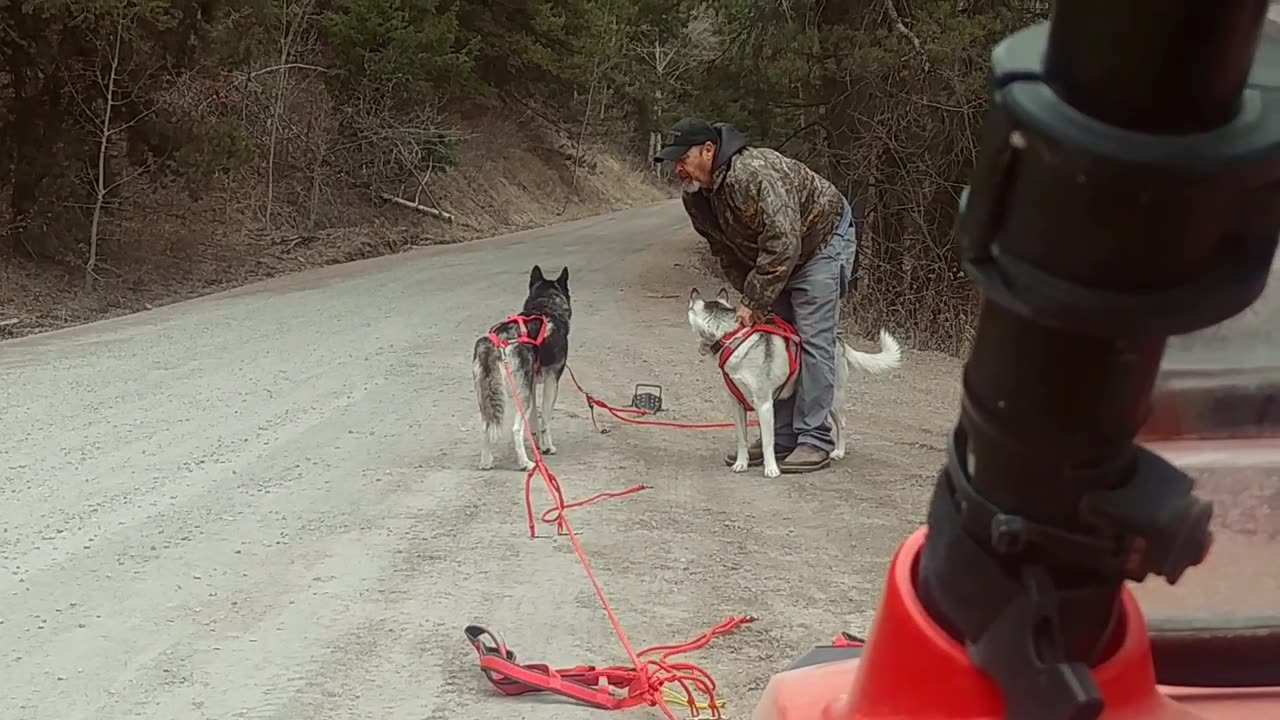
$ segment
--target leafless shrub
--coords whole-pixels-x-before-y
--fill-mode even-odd
[[[388,98],[390,94],[369,86],[341,106],[338,140],[330,151],[332,160],[350,182],[375,194],[393,194],[400,197],[412,197],[414,203],[421,204],[424,194],[432,206],[436,204],[430,197],[429,183],[435,175],[444,171],[454,163],[457,146],[467,136],[446,119],[439,105],[424,104],[407,109],[396,108]]]
[[[92,143],[94,158],[86,164],[85,183],[89,186],[92,200],[87,204],[90,214],[83,282],[89,287],[97,277],[96,271],[99,261],[99,244],[106,211],[113,206],[112,197],[118,188],[145,173],[150,167],[150,157],[144,164],[117,172],[111,167],[113,157],[122,153],[122,134],[154,112],[156,105],[135,92],[149,73],[141,73],[143,80],[136,80],[139,74],[129,50],[135,28],[136,8],[122,7],[112,19],[102,37],[95,38],[99,52],[95,63],[87,67],[71,68],[69,74],[74,80],[68,86],[76,102],[77,115]],[[80,87],[95,88],[94,94],[80,92]]]
[[[931,36],[919,37],[908,21],[908,4],[885,2],[884,21],[901,42],[887,57],[898,64],[891,81],[851,67],[836,89],[836,96],[809,134],[818,135],[829,173],[859,208],[860,280],[850,310],[857,324],[869,333],[884,325],[904,334],[912,347],[961,354],[971,345],[980,297],[961,268],[955,240],[960,197],[971,173],[987,103],[984,62],[985,38],[965,35],[967,46],[933,27]],[[1000,32],[994,25],[986,32]]]

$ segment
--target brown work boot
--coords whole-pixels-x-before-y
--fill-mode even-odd
[[[784,459],[779,457],[779,468],[783,474],[795,474],[811,472],[829,467],[830,458],[827,452],[811,445],[802,443]]]
[[[748,446],[748,466],[757,466],[763,463],[763,447],[761,438],[757,438],[753,443]],[[786,448],[778,447],[775,443],[775,456],[780,463],[791,452],[791,448]],[[736,448],[726,455],[725,460],[725,464],[731,466],[735,464],[737,456]]]

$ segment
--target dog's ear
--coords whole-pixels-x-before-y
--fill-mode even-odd
[[[702,298],[699,290],[697,287],[693,287],[690,292],[689,299],[690,304]]]
[[[563,292],[568,293],[569,270],[567,266],[564,266],[555,281],[555,284],[560,287]]]
[[[729,304],[730,300],[727,290],[722,286],[717,294],[717,298]]]
[[[531,269],[529,281],[530,288],[532,288],[545,280],[541,267],[536,263]]]

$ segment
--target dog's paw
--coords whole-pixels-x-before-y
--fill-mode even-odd
[[[836,449],[829,454],[829,458],[833,461],[840,460],[845,457],[846,453],[844,450]]]
[[[749,468],[749,464],[748,460],[744,459],[740,459],[733,464],[731,468],[732,472],[736,473],[740,473],[745,471]]]
[[[557,453],[557,449],[554,444],[546,443],[540,443],[540,449],[543,454],[548,455],[554,455]]]
[[[532,460],[527,459],[519,462],[520,469],[527,472],[534,469],[536,465]]]
[[[775,464],[771,466],[767,464],[764,469],[764,475],[768,478],[778,478],[781,474],[780,468]]]

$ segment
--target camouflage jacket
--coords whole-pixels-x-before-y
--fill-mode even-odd
[[[760,315],[767,315],[796,267],[808,261],[831,237],[841,219],[847,202],[835,186],[800,162],[767,148],[749,147],[745,136],[728,124],[716,124],[721,140],[713,169],[713,187],[683,194],[683,203],[694,229],[705,239],[727,278],[743,295],[743,304]]]

